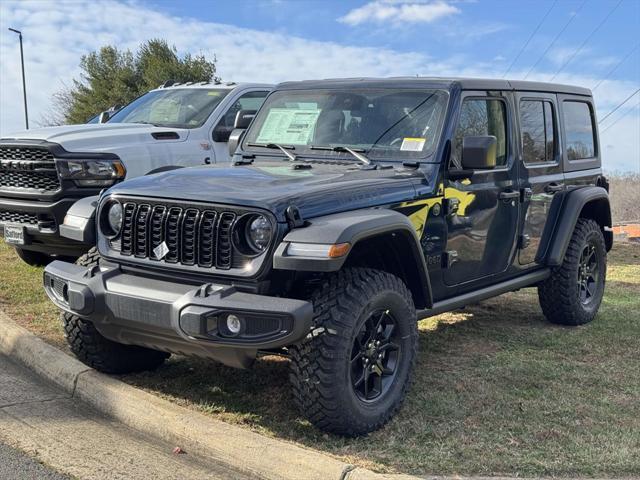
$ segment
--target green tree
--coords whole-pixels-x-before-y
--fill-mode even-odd
[[[80,79],[74,79],[72,87],[66,88],[55,95],[52,117],[45,119],[45,124],[64,123],[83,123],[93,116],[115,105],[125,105],[146,92],[169,80],[180,82],[195,82],[219,80],[216,76],[215,58],[210,62],[202,55],[193,56],[189,54],[179,57],[175,46],[169,46],[166,41],[159,39],[152,39],[141,45],[135,55],[128,50],[122,51],[113,46],[106,46],[81,58],[80,66],[82,70]]]

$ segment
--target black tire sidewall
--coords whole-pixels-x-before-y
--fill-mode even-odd
[[[403,398],[411,373],[413,362],[415,333],[411,331],[416,325],[415,313],[400,294],[392,290],[383,290],[376,293],[358,313],[350,333],[349,342],[339,365],[338,377],[344,388],[339,389],[343,396],[340,400],[345,409],[349,410],[352,417],[356,417],[358,421],[366,424],[375,422],[388,411],[394,409],[399,400]],[[395,320],[396,326],[400,333],[400,358],[397,368],[396,376],[386,392],[380,398],[370,402],[365,402],[358,397],[352,385],[350,360],[352,348],[357,335],[366,319],[374,312],[381,309],[388,309]]]

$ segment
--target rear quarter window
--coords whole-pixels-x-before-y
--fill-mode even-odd
[[[565,148],[568,160],[579,160],[593,158],[597,156],[596,147],[595,132],[593,110],[589,103],[577,101],[563,101],[563,116],[565,136]]]

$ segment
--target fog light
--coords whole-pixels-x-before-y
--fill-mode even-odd
[[[236,315],[230,314],[229,316],[228,314],[226,321],[226,325],[228,330],[231,334],[236,335],[240,333],[242,325],[240,318]]]

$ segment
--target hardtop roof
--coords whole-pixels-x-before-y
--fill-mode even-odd
[[[587,88],[576,86],[542,82],[498,79],[426,77],[395,77],[381,78],[363,77],[361,78],[345,78],[284,82],[277,85],[275,90],[337,88],[353,86],[375,88],[441,88],[448,89],[459,88],[463,90],[495,90],[528,91],[573,94],[587,96],[591,96],[591,91]]]

